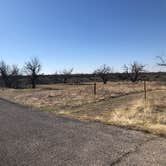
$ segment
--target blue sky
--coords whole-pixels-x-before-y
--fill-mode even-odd
[[[155,64],[156,62],[156,56],[166,54],[166,0],[0,0],[0,57],[10,64],[19,64],[20,67],[29,59],[35,56],[39,58],[43,66],[43,72],[48,73],[52,73],[67,68],[74,67],[75,72],[91,72],[102,64],[107,64],[114,67],[114,71],[121,71],[123,64],[128,64],[135,60],[141,63],[148,64],[147,69],[150,70],[158,70]]]

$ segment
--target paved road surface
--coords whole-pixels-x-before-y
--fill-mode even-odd
[[[166,166],[166,139],[134,131],[127,130],[116,127],[104,125],[97,123],[85,122],[56,116],[50,113],[34,110],[2,100],[0,100],[0,166],[105,166],[120,165],[125,166],[129,165],[134,166],[155,166],[160,165]]]

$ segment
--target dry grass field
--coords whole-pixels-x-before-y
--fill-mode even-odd
[[[62,84],[50,85],[43,85],[34,90],[32,89],[17,90],[13,89],[0,89],[0,97],[14,102],[23,104],[39,108],[43,110],[50,111],[61,115],[79,119],[84,120],[100,121],[107,124],[111,124],[125,127],[132,128],[166,136],[166,84],[162,83],[154,82],[147,82],[147,88],[148,92],[146,102],[144,99],[144,86],[142,82],[137,83],[123,82],[113,82],[106,85],[104,85],[101,83],[97,83],[97,93],[98,94],[94,95],[93,90],[94,89],[93,84],[75,85],[66,85]]]

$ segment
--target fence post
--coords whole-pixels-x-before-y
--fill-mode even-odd
[[[145,102],[147,99],[147,87],[145,79],[144,81],[144,96]]]
[[[94,95],[96,95],[96,81],[94,84]]]

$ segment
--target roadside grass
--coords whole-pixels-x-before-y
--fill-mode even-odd
[[[93,89],[93,82],[92,84],[76,85],[57,84],[51,85],[41,85],[36,89],[21,89],[23,90],[17,89],[19,90],[11,89],[6,89],[4,90],[0,89],[0,96],[6,99],[21,103],[22,104],[35,106],[39,108],[42,107],[53,106],[57,107],[70,106],[79,106],[83,104],[93,103],[94,101],[96,102],[114,97],[120,96],[132,93],[136,93],[144,91],[143,90],[143,83],[139,82],[140,83],[122,82],[112,82],[105,85],[101,84],[103,83],[98,83],[97,86],[97,94],[98,95],[94,96]],[[149,91],[159,89],[166,89],[166,85],[156,82],[148,82],[147,86]]]
[[[99,83],[97,85],[97,94],[98,95],[94,96],[93,91],[93,84],[91,85],[87,84],[83,85],[66,85],[62,84],[50,85],[42,85],[35,89],[28,89],[18,90],[10,89],[0,90],[0,97],[4,98],[11,101],[18,103],[32,106],[38,108],[45,111],[49,111],[59,115],[75,118],[83,120],[88,120],[101,122],[107,124],[115,125],[129,128],[137,130],[141,130],[152,133],[161,135],[166,137],[166,85],[161,83],[155,82],[147,82],[148,93],[148,97],[146,103],[144,100],[143,87],[143,83],[140,82],[135,84],[127,82],[113,82],[106,85]]]
[[[150,92],[149,95],[150,95],[146,102],[145,102],[143,98],[143,94],[136,94],[120,97],[99,102],[98,103],[88,104],[75,109],[75,108],[70,109],[68,108],[63,110],[57,111],[59,110],[56,111],[52,109],[52,111],[58,114],[69,117],[76,118],[83,120],[88,120],[101,122],[107,124],[130,128],[131,129],[140,130],[163,136],[166,136],[166,91],[158,91],[154,92]],[[46,110],[48,109],[47,107]]]

